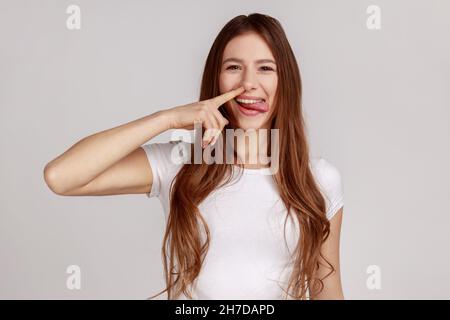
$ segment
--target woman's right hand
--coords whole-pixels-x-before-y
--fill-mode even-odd
[[[210,99],[171,108],[164,111],[168,117],[169,125],[170,129],[184,129],[193,130],[195,122],[201,122],[203,127],[205,128],[205,133],[202,139],[202,147],[206,147],[209,143],[214,144],[216,141],[219,134],[228,123],[227,119],[223,117],[218,108],[222,105],[245,91],[244,87],[240,87]]]

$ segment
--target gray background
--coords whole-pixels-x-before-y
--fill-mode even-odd
[[[164,228],[163,213],[158,199],[148,199],[144,194],[94,197],[62,197],[54,194],[44,185],[43,170],[45,164],[85,136],[133,120],[161,109],[192,102],[198,98],[202,67],[212,42],[222,26],[236,15],[257,12],[273,15],[282,23],[299,62],[304,86],[304,106],[313,156],[322,156],[338,168],[343,176],[345,198],[341,259],[344,294],[347,299],[450,298],[450,232],[449,182],[450,178],[450,60],[450,1],[224,1],[1,1],[0,6],[0,146],[1,150],[0,231],[0,298],[124,299],[146,299],[164,286],[160,252]],[[66,289],[66,267],[73,264],[81,266],[81,290]],[[81,30],[68,30],[66,9],[71,3],[81,6]],[[371,3],[381,7],[381,30],[368,30],[366,9]],[[369,290],[366,285],[368,265],[378,265],[381,270],[381,290]],[[167,141],[171,134],[167,132],[151,141]]]

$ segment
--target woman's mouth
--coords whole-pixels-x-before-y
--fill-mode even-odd
[[[264,99],[247,99],[233,98],[234,101],[237,105],[240,112],[246,116],[255,116],[265,112],[269,111],[269,107],[267,103]]]

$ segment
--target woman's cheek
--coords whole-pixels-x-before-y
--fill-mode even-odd
[[[220,92],[223,93],[227,92],[233,89],[234,85],[234,81],[233,78],[226,74],[222,74],[220,77],[219,85],[220,89]]]

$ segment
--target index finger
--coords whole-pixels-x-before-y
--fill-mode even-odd
[[[227,92],[212,99],[212,101],[216,104],[217,108],[219,107],[226,102],[232,99],[246,90],[242,86],[238,88]]]

